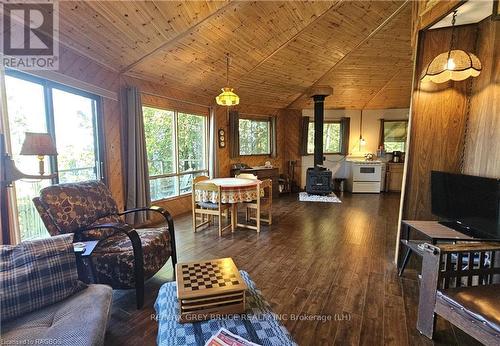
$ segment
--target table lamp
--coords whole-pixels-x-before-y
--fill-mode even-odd
[[[44,173],[44,155],[57,155],[56,148],[52,139],[48,133],[27,133],[21,151],[21,155],[37,155],[40,161],[39,165],[40,175],[32,175],[26,174],[18,170],[11,156],[6,152],[5,135],[0,132],[0,206],[1,218],[2,236],[7,237],[2,239],[5,243],[9,242],[10,227],[9,224],[9,207],[8,189],[12,187],[13,182],[20,179],[53,179],[57,177],[57,172],[46,176]]]
[[[39,162],[39,173],[41,177],[45,174],[44,165],[44,155],[57,155],[57,151],[54,143],[51,136],[47,133],[40,133],[26,132],[25,135],[26,136],[19,155],[37,155]]]

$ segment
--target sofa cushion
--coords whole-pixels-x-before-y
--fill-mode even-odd
[[[44,188],[40,192],[40,202],[59,229],[61,233],[73,233],[94,224],[98,220],[110,215],[115,215],[119,212],[117,206],[108,188],[101,181],[90,181],[84,182],[54,185]]]
[[[22,242],[18,245],[10,245],[0,246],[0,286],[1,290],[0,303],[1,320],[5,321],[58,302],[86,287],[87,286],[78,280],[76,261],[72,242],[73,234]]]
[[[491,285],[484,285],[449,289],[437,292],[437,299],[441,300],[461,311],[465,313],[469,316],[489,326],[497,332],[500,333],[500,284],[495,284]]]
[[[2,325],[2,341],[6,344],[35,344],[74,345],[103,345],[106,328],[110,315],[112,299],[112,289],[105,285],[89,285],[87,288],[71,296],[60,302],[20,317]]]

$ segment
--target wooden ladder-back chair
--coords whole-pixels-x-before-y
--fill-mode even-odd
[[[195,233],[198,228],[211,223],[213,216],[218,216],[218,224],[219,236],[221,236],[223,231],[231,227],[231,223],[228,216],[230,204],[221,203],[220,197],[221,195],[221,188],[215,184],[211,183],[204,183],[202,182],[210,179],[205,176],[200,176],[193,179],[192,188],[192,208],[193,228]],[[196,201],[196,196],[198,190],[200,197],[205,193],[217,192],[219,198],[215,201],[209,201],[205,202],[201,201]],[[229,224],[223,227],[222,223],[223,215]],[[201,223],[197,225],[197,219],[198,215],[201,215]],[[205,220],[205,215],[207,216],[207,220]]]
[[[245,204],[246,210],[246,220],[253,220],[257,221],[258,216],[259,222],[263,221],[270,225],[272,224],[272,179],[267,179],[262,181],[259,188],[264,190],[264,197],[260,197],[260,198],[257,202],[253,203],[249,203]],[[263,212],[267,214],[267,218],[263,218],[261,215]],[[255,217],[251,215],[253,210],[255,214]],[[257,194],[260,196],[260,190]]]

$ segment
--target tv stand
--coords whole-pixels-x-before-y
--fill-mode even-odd
[[[410,258],[412,253],[414,253],[422,257],[422,252],[421,245],[424,243],[430,243],[434,245],[440,242],[470,241],[481,240],[454,229],[437,221],[417,221],[403,220],[402,223],[400,232],[400,244],[406,248],[406,251],[402,261],[398,261],[399,277],[403,274],[405,268]],[[427,240],[419,240],[411,239],[410,235],[412,230],[424,236]]]

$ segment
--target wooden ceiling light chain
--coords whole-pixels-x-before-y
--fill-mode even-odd
[[[467,152],[466,150],[468,130],[469,130],[470,115],[471,103],[472,94],[473,80],[469,78],[466,93],[466,111],[465,124],[461,155],[460,160],[460,164],[459,168],[461,173],[464,174],[465,164]],[[479,29],[480,28],[476,27],[474,50],[476,53],[478,48],[478,43]]]

